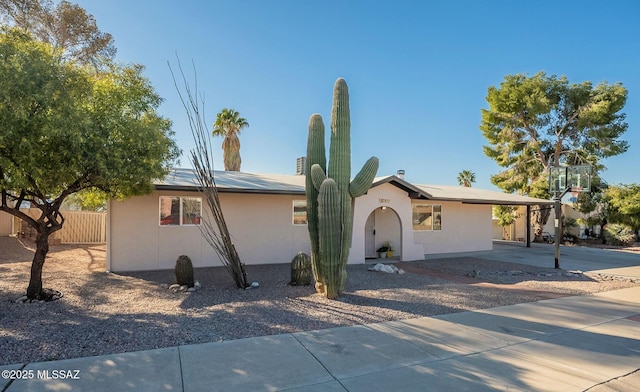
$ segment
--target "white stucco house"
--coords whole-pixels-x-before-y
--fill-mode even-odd
[[[365,259],[377,257],[376,249],[388,241],[393,246],[395,258],[403,261],[420,260],[429,254],[485,250],[492,250],[492,204],[517,205],[551,204],[548,200],[538,199],[473,188],[412,184],[397,175],[376,178],[367,194],[355,200],[354,211],[353,238],[348,263],[364,263]],[[191,258],[195,267],[222,266],[221,262],[201,234],[198,226],[202,215],[206,216],[206,202],[197,190],[192,169],[176,169],[163,180],[156,182],[154,193],[121,201],[109,200],[107,222],[107,271],[126,271],[170,269],[174,267],[176,258],[184,253]],[[215,177],[225,218],[240,258],[246,265],[259,264],[288,263],[300,251],[309,252],[309,240],[306,219],[305,175],[278,175],[215,171]]]

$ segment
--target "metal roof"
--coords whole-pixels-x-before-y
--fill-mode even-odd
[[[415,185],[429,195],[435,200],[444,200],[459,201],[463,203],[474,204],[511,205],[528,205],[553,204],[553,201],[514,194],[509,194],[502,192],[471,187],[434,185]]]
[[[299,175],[253,174],[255,173],[227,171],[214,171],[214,179],[219,192],[254,193],[277,194],[305,194],[305,176]],[[154,183],[156,189],[161,190],[183,190],[192,191],[197,189],[197,181],[192,169],[186,169],[182,168],[172,170],[165,179]]]
[[[393,185],[407,192],[412,199],[421,199],[439,201],[456,201],[471,204],[533,205],[544,204],[552,204],[553,201],[471,187],[435,185],[412,184],[396,176],[375,177],[372,188],[385,183]],[[214,178],[219,192],[274,194],[284,194],[305,195],[305,175],[260,174],[243,172],[221,171],[214,171]],[[159,190],[178,190],[193,191],[197,189],[197,183],[192,169],[173,169],[164,180],[155,182],[155,188]]]
[[[497,191],[494,191],[471,187],[439,185],[434,185],[412,184],[396,176],[390,176],[375,178],[372,187],[378,186],[383,183],[389,183],[398,187],[408,192],[410,197],[414,199],[422,199],[444,201],[456,201],[464,203],[473,204],[510,205],[526,205],[553,204],[553,201],[514,194],[509,194]]]

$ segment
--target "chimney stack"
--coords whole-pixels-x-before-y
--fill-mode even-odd
[[[399,177],[399,178],[404,180],[405,174],[405,170],[401,169],[399,170],[397,170],[397,177]]]

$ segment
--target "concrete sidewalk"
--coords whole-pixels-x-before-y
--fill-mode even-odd
[[[21,365],[3,366],[0,370],[21,369],[23,375],[32,379],[8,381],[3,373],[0,390],[9,392],[26,391],[280,391],[490,391],[503,390],[526,391],[638,391],[640,381],[640,326],[640,287],[591,295],[562,298],[489,309],[408,320],[160,349],[155,350]]]

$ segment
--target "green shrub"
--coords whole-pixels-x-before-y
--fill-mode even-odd
[[[632,245],[636,238],[635,234],[631,227],[627,225],[619,223],[609,223],[604,228],[604,236],[607,244],[621,246],[625,246]]]

